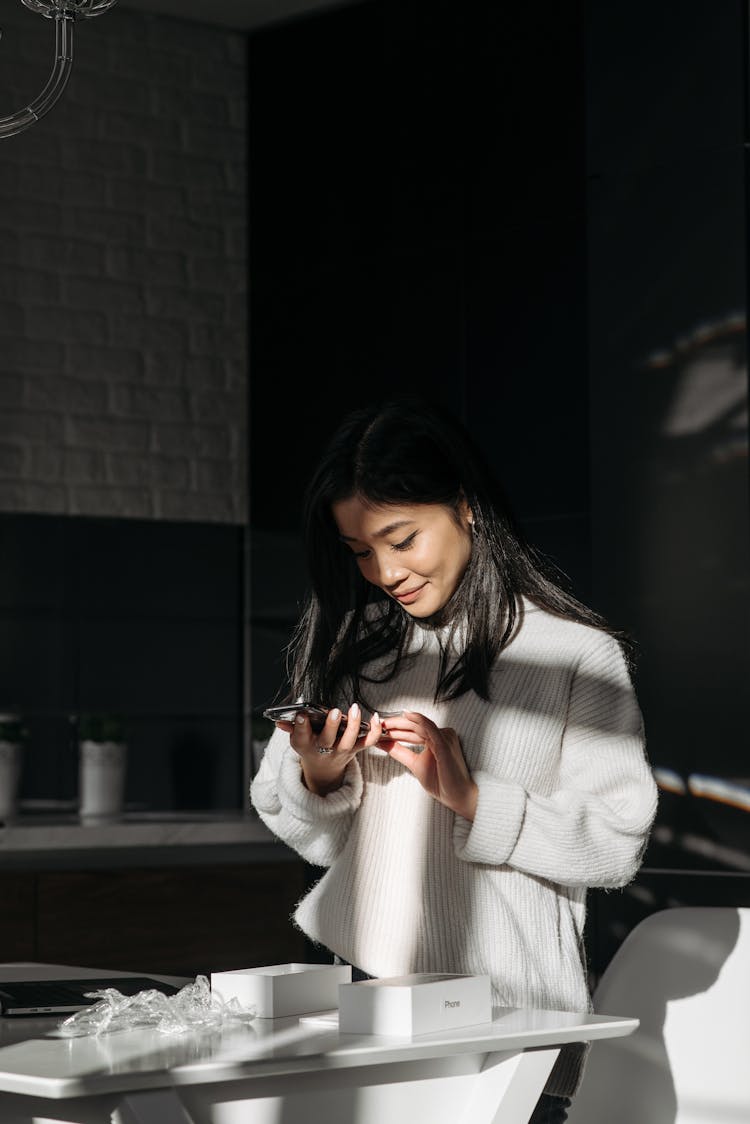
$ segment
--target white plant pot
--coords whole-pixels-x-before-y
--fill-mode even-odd
[[[125,779],[127,759],[127,745],[123,742],[82,740],[79,744],[79,816],[83,823],[93,824],[116,820],[122,815],[124,804]]]

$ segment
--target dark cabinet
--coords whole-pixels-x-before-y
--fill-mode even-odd
[[[306,941],[289,918],[306,885],[304,863],[284,862],[114,869],[13,871],[0,873],[0,892],[3,902],[3,922],[0,928],[0,960],[32,960],[112,969],[185,975],[306,959]]]

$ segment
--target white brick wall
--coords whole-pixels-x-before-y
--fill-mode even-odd
[[[246,39],[238,32],[117,8],[75,26],[75,66],[66,92],[47,116],[23,134],[0,140],[0,510],[238,523],[246,521],[247,282],[246,225]],[[15,0],[4,0],[0,8],[0,117],[24,107],[43,88],[53,61],[54,26]]]

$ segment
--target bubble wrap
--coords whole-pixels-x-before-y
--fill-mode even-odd
[[[173,995],[166,995],[157,989],[145,989],[129,997],[112,987],[86,993],[90,997],[101,997],[99,1001],[65,1018],[59,1025],[59,1033],[65,1036],[99,1035],[120,1030],[142,1027],[154,1028],[165,1034],[182,1034],[198,1030],[217,1029],[230,1024],[247,1023],[255,1019],[255,1007],[243,1008],[234,997],[227,1003],[212,993],[208,977],[199,974],[193,982],[186,985]]]

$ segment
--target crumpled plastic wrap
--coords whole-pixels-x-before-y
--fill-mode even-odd
[[[255,1018],[255,1007],[243,1008],[234,997],[227,1002],[212,993],[208,977],[199,974],[194,982],[186,985],[173,995],[166,995],[157,989],[145,989],[129,997],[112,987],[87,993],[88,997],[102,997],[99,1001],[68,1016],[59,1025],[58,1032],[64,1036],[100,1035],[120,1030],[147,1027],[155,1029],[164,1034],[183,1034],[194,1031],[220,1029],[229,1024],[248,1023]]]

